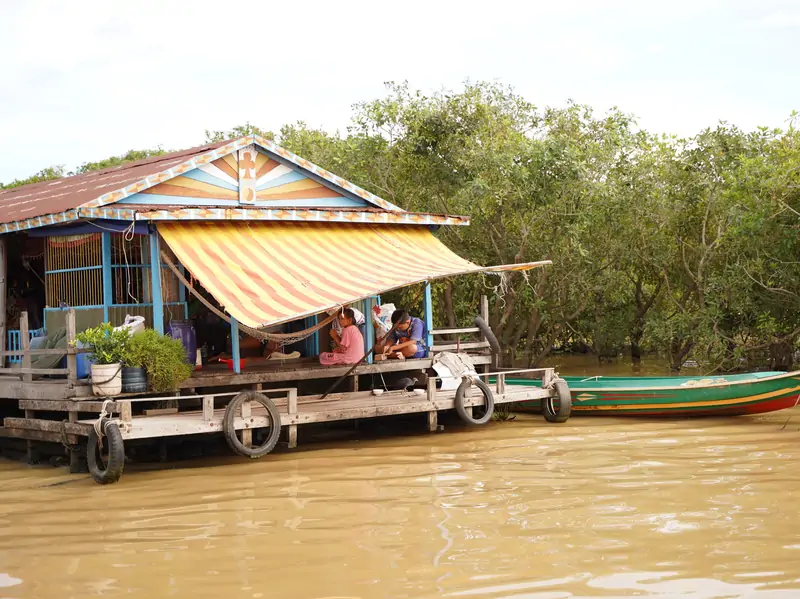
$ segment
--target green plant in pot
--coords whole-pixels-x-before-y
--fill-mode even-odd
[[[159,333],[152,329],[148,329],[133,336],[127,345],[124,360],[125,366],[129,368],[142,368],[146,371],[149,390],[160,393],[176,390],[180,384],[191,376],[194,367],[186,362],[186,352],[183,345],[180,341]]]
[[[129,330],[123,329],[116,329],[109,323],[104,323],[96,327],[90,328],[76,335],[76,341],[85,347],[91,348],[90,354],[92,387],[94,395],[107,396],[119,395],[122,391],[122,365],[123,359],[127,352],[127,346],[131,339]]]

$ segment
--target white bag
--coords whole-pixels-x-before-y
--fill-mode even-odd
[[[444,391],[457,389],[462,381],[462,377],[466,375],[477,376],[477,373],[469,355],[464,353],[441,352],[434,357],[432,367],[442,381],[441,390]]]
[[[391,315],[396,309],[394,304],[384,304],[374,308],[372,313],[373,317],[373,322],[379,330],[379,335],[384,335],[390,331],[392,326],[391,319]]]
[[[145,318],[142,316],[136,316],[126,315],[125,319],[122,325],[115,327],[115,330],[122,330],[126,329],[129,330],[131,337],[145,330]]]

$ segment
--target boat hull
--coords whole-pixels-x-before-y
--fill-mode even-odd
[[[572,396],[573,414],[584,415],[637,416],[693,416],[734,416],[765,413],[800,406],[800,372],[787,373],[764,373],[726,377],[677,377],[641,379],[608,377],[589,381],[575,377],[566,377]],[[539,410],[540,406],[533,402],[521,403],[522,409]],[[530,385],[531,381],[518,380],[506,380],[506,385]]]

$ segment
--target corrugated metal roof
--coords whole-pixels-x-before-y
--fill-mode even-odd
[[[125,164],[116,167],[60,179],[31,184],[15,188],[0,190],[0,223],[7,223],[40,216],[59,213],[76,208],[109,192],[119,189],[177,165],[195,156],[222,146],[230,142],[224,141]]]

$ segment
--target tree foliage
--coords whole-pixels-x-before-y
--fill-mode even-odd
[[[479,294],[491,295],[491,324],[507,353],[507,362],[523,357],[534,365],[558,347],[594,352],[602,359],[628,349],[635,358],[647,351],[663,352],[677,370],[689,357],[718,370],[768,365],[788,369],[800,331],[800,137],[792,117],[786,130],[763,129],[747,132],[724,122],[686,139],[655,135],[639,128],[631,116],[617,109],[601,114],[574,102],[562,108],[539,108],[501,84],[467,82],[462,90],[425,95],[404,84],[388,83],[385,96],[354,105],[350,127],[342,134],[313,129],[302,122],[283,126],[277,135],[248,123],[229,131],[206,131],[207,143],[258,133],[406,209],[470,215],[472,226],[440,230],[440,238],[460,255],[480,264],[500,264],[551,259],[554,265],[526,273],[464,277],[434,284],[436,325],[454,326],[474,316]],[[80,173],[140,157],[134,153],[81,167]],[[411,307],[421,300],[420,289],[408,289],[396,299]],[[63,175],[63,167],[42,170],[25,183]]]

